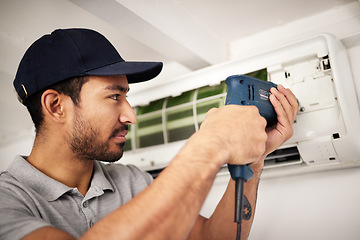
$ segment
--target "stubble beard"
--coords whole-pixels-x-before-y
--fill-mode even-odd
[[[84,119],[80,114],[76,113],[74,121],[74,128],[70,136],[68,141],[71,147],[72,152],[74,153],[77,158],[86,161],[93,160],[97,160],[107,162],[114,162],[118,160],[122,157],[123,153],[123,148],[125,143],[121,143],[115,144],[119,147],[119,151],[110,151],[109,141],[103,142],[99,140],[99,136],[101,136],[101,132]],[[118,132],[122,130],[128,126],[124,125],[121,129],[114,129],[112,136],[109,136],[108,140]]]

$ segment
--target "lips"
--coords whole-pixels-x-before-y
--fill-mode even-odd
[[[128,133],[128,131],[126,130],[119,130],[115,131],[112,135],[112,138],[119,140],[121,142],[125,142],[126,140],[126,136]]]

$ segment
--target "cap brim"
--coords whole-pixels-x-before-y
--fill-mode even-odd
[[[119,62],[99,68],[88,71],[85,73],[89,75],[102,76],[123,75],[127,75],[128,83],[136,83],[146,81],[154,78],[159,75],[161,71],[163,66],[163,62],[137,62],[126,61],[122,62]]]

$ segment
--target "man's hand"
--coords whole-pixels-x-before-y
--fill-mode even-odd
[[[258,109],[254,106],[225,105],[224,107],[211,109],[207,114],[205,119],[200,128],[199,132],[208,146],[209,147],[218,149],[221,153],[224,161],[223,164],[229,163],[241,165],[258,161],[265,151],[265,144],[267,139],[267,135],[265,131],[266,124],[266,120],[260,116]]]
[[[254,171],[261,171],[264,163],[263,160],[266,156],[275,150],[279,147],[290,138],[292,137],[293,133],[293,124],[295,120],[296,114],[298,113],[299,109],[298,103],[296,97],[290,89],[285,89],[282,85],[278,85],[278,89],[272,88],[271,91],[270,100],[277,114],[278,121],[277,125],[273,128],[267,130],[267,134],[266,149],[262,160],[258,164],[254,164],[252,167]]]

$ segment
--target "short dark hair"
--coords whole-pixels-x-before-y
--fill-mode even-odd
[[[76,77],[64,80],[45,89],[31,96],[27,99],[24,104],[27,108],[29,112],[35,127],[35,131],[38,132],[43,124],[44,118],[43,111],[42,113],[41,97],[44,92],[49,89],[52,89],[58,92],[69,96],[72,100],[75,106],[78,106],[80,99],[80,92],[83,85],[89,80],[89,76],[83,76],[79,77]]]

